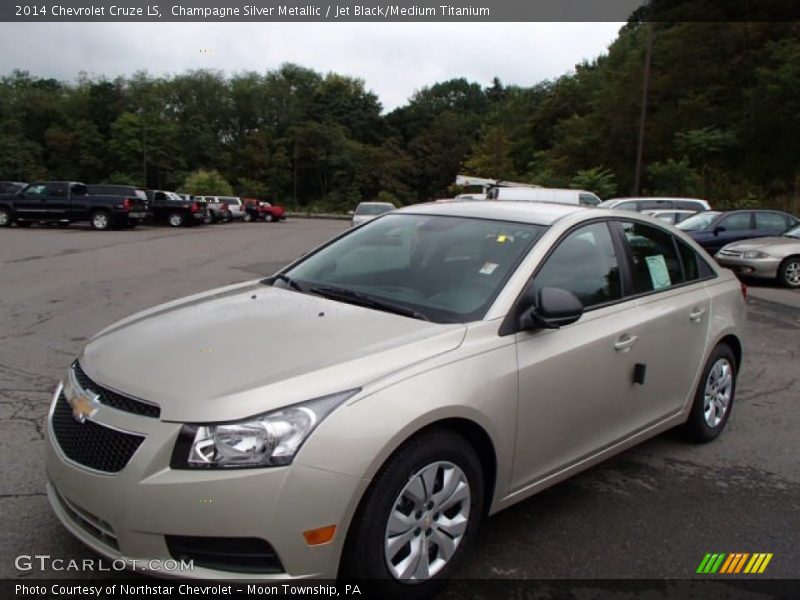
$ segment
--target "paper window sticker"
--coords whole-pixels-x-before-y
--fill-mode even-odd
[[[663,255],[646,256],[646,261],[653,286],[653,289],[657,290],[667,288],[671,286],[671,281],[668,269]]]

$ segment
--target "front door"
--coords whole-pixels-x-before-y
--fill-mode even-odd
[[[581,460],[626,437],[647,421],[634,401],[636,385],[633,380],[636,345],[641,334],[635,300],[623,300],[619,258],[607,223],[601,221],[578,227],[563,239],[533,277],[534,289],[553,287],[570,290],[584,303],[585,313],[576,323],[561,328],[518,333],[516,342],[519,374],[519,401],[515,458],[512,480],[513,489],[519,489]]]

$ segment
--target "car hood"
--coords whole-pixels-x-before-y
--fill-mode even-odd
[[[800,249],[800,239],[780,236],[756,238],[732,243],[725,246],[725,249],[738,251],[757,250],[763,250],[767,248],[771,251],[785,251],[787,254],[792,253]]]
[[[437,324],[251,282],[183,299],[134,315],[106,329],[90,340],[79,360],[86,374],[99,384],[125,394],[159,404],[164,421],[203,422],[235,420],[329,394],[356,388],[403,368],[459,347],[467,328],[461,324]]]

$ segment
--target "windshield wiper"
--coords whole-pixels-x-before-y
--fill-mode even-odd
[[[295,290],[303,293],[306,291],[297,281],[286,275],[282,273],[279,273],[269,278],[264,280],[262,283],[274,285],[274,282],[279,280],[287,284],[291,288]]]
[[[375,297],[361,292],[332,286],[320,286],[311,288],[309,291],[327,298],[355,304],[421,320],[428,321],[432,320],[427,315],[411,308],[376,298]]]

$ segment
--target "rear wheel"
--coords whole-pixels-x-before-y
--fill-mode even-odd
[[[0,208],[0,227],[10,227],[13,222],[10,211],[5,208]]]
[[[480,462],[473,448],[461,435],[445,430],[434,430],[411,439],[390,458],[373,481],[360,506],[347,539],[342,565],[342,576],[346,579],[373,580],[383,596],[402,598],[425,597],[440,588],[462,559],[479,525],[483,509],[483,475]]]
[[[784,260],[780,265],[778,273],[780,282],[785,286],[791,288],[800,288],[800,256],[792,256]]]
[[[175,227],[180,227],[184,225],[185,221],[184,215],[179,212],[171,212],[168,218],[168,222],[170,226]]]
[[[111,228],[111,218],[108,212],[104,211],[95,211],[91,216],[91,225],[93,229],[98,230],[107,230]]]
[[[251,213],[247,212],[243,215],[243,221],[245,222],[249,222],[253,221],[253,218]]]
[[[265,218],[266,223],[267,222],[271,222],[275,221],[275,217],[270,213],[268,213]]]
[[[727,344],[720,344],[714,350],[708,360],[697,388],[690,416],[683,428],[690,440],[700,443],[708,442],[716,438],[724,428],[730,416],[735,397],[737,368],[735,356]]]

